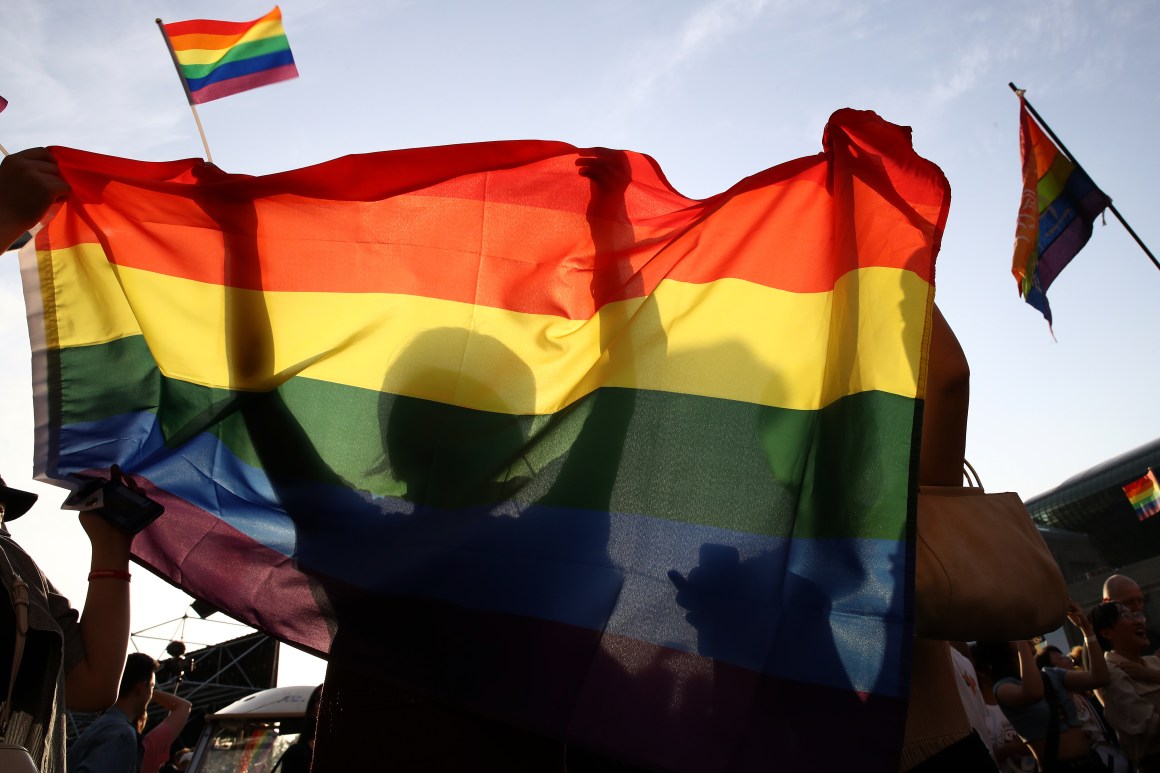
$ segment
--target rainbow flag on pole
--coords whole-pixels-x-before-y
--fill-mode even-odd
[[[1139,479],[1125,485],[1123,489],[1138,517],[1141,521],[1160,513],[1160,484],[1153,470],[1150,467],[1146,474]]]
[[[22,256],[35,356],[38,476],[52,480],[118,463],[167,508],[134,542],[134,558],[194,595],[285,641],[356,664],[368,681],[399,684],[439,700],[653,769],[704,771],[817,767],[896,772],[906,711],[919,419],[926,375],[935,260],[949,208],[949,186],[939,169],[913,152],[909,131],[865,112],[842,110],[830,118],[821,153],[767,169],[704,201],[678,194],[648,156],[531,140],[362,154],[263,178],[229,174],[199,160],[147,163],[53,148],[71,195]]]
[[[1020,294],[1028,304],[1041,312],[1050,325],[1052,316],[1046,293],[1053,281],[1090,239],[1094,220],[1112,202],[1092,181],[1044,132],[1028,111],[1023,95],[1020,91],[1020,141],[1024,184],[1017,225],[1012,271],[1017,280]]]
[[[298,73],[283,26],[280,8],[276,7],[260,19],[248,22],[233,22],[210,20],[190,20],[162,25],[175,62],[192,104],[200,104],[251,89],[297,77]]]

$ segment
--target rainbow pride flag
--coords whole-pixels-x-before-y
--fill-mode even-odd
[[[811,769],[821,755],[836,768],[895,771],[906,713],[918,438],[932,308],[934,263],[949,208],[949,187],[939,169],[913,152],[909,131],[865,112],[842,110],[830,118],[821,153],[762,171],[703,201],[679,195],[648,156],[539,141],[498,142],[361,155],[265,177],[229,174],[196,159],[153,164],[53,148],[72,195],[22,255],[35,362],[38,476],[51,481],[118,463],[166,506],[166,514],[136,537],[134,559],[196,596],[285,641],[358,664],[370,686],[381,680],[650,768],[689,771]]]
[[[1142,521],[1160,513],[1160,484],[1153,470],[1150,467],[1146,474],[1139,479],[1125,485],[1123,489],[1137,516]]]
[[[210,20],[190,20],[162,25],[175,62],[192,104],[200,104],[262,86],[299,77],[283,26],[280,8],[276,7],[260,19],[248,22],[233,22]]]
[[[1028,304],[1041,312],[1050,325],[1052,316],[1046,293],[1053,281],[1090,239],[1094,220],[1112,202],[1092,181],[1083,169],[1075,164],[1044,132],[1030,114],[1023,96],[1020,92],[1020,140],[1024,184],[1017,225],[1012,271],[1018,283],[1020,294]]]

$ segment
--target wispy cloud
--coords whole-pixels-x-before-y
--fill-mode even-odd
[[[687,17],[674,34],[653,40],[645,46],[645,54],[634,63],[631,96],[635,101],[644,98],[661,82],[672,77],[695,61],[723,45],[734,35],[743,31],[770,6],[770,0],[713,0],[694,11]]]
[[[1002,58],[1003,54],[987,43],[976,42],[968,45],[966,49],[956,53],[950,65],[936,78],[927,95],[928,102],[937,108],[949,103],[972,89],[993,70],[997,58]]]
[[[946,47],[944,55],[948,62],[934,72],[926,97],[929,107],[940,111],[984,83],[990,89],[996,80],[1003,82],[1014,76],[1019,64],[1030,56],[1046,61],[1057,55],[1074,48],[1084,35],[1084,15],[1090,11],[1072,0],[1049,0],[1031,7],[1007,9],[1005,22],[998,25],[990,12],[977,9],[963,16],[952,30],[946,29],[938,38],[938,45]]]
[[[15,26],[4,34],[5,60],[2,66],[4,78],[20,96],[19,104],[14,101],[11,131],[20,133],[25,144],[81,144],[88,149],[125,155],[143,155],[180,137],[183,119],[184,97],[160,34],[150,14],[140,13],[140,22],[130,27],[112,26],[124,18],[113,14],[108,22],[102,14],[92,14],[83,25],[70,21],[68,14],[52,14],[25,0],[14,7]],[[77,89],[77,82],[89,84],[89,88]],[[110,45],[93,45],[102,39]]]

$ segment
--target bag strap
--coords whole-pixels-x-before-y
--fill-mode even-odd
[[[1045,671],[1041,671],[1041,675],[1044,685],[1044,696],[1049,708],[1049,716],[1048,733],[1046,741],[1046,759],[1043,767],[1045,771],[1054,771],[1058,760],[1060,727],[1060,718],[1059,699],[1056,693],[1054,682]]]
[[[980,478],[974,467],[964,458],[964,465],[963,476],[969,488],[975,488],[984,489]]]
[[[12,577],[11,599],[16,620],[16,637],[13,655],[13,660],[7,695],[0,713],[0,740],[5,739],[11,714],[12,698],[17,677],[22,659],[28,628],[28,618],[29,600],[28,585],[13,568],[5,550],[0,546],[0,552],[3,556]]]

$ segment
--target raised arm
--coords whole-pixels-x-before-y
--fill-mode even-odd
[[[155,690],[153,694],[153,701],[170,713],[162,723],[176,728],[174,736],[178,733],[188,720],[192,706],[191,702],[174,694],[162,691]]]
[[[92,550],[88,591],[80,621],[80,629],[85,651],[85,657],[69,671],[66,677],[66,704],[71,710],[100,711],[116,702],[119,683],[126,656],[129,633],[129,561],[132,536],[119,530],[94,511],[80,513],[80,520],[91,542]],[[114,467],[113,478],[120,479],[120,472]],[[136,487],[126,479],[126,484]]]
[[[1034,650],[1029,641],[1019,641],[1011,643],[1018,655],[1021,678],[1021,684],[1004,683],[996,686],[994,690],[997,701],[1002,705],[1010,707],[1029,706],[1044,698],[1044,685],[1040,671],[1036,667]]]
[[[1090,621],[1076,602],[1069,600],[1068,619],[1083,632],[1090,662],[1088,671],[1071,671],[1066,673],[1063,678],[1064,685],[1069,691],[1078,692],[1102,688],[1109,683],[1109,673],[1102,649],[1094,632]]]
[[[157,770],[169,756],[169,749],[188,721],[192,705],[188,700],[167,692],[155,691],[152,700],[168,712],[167,716],[144,737],[145,765],[142,769]]]

